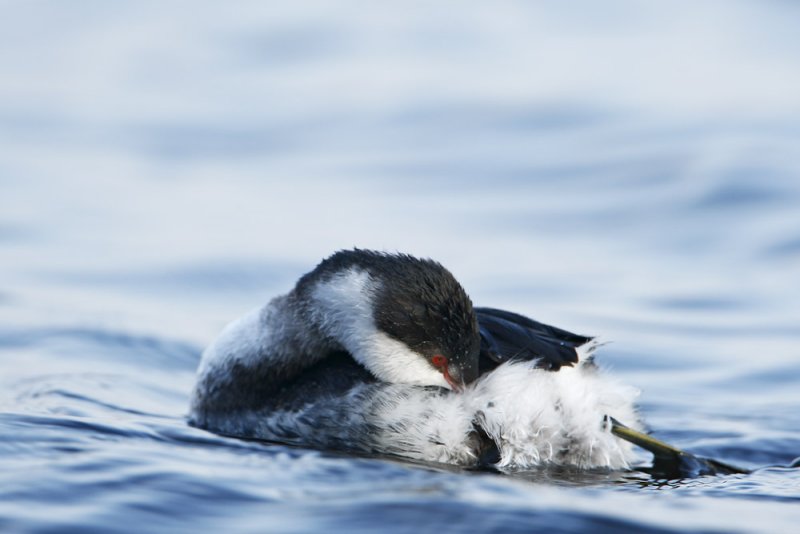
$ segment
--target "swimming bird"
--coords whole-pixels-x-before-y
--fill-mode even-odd
[[[334,450],[402,456],[418,460],[472,466],[489,463],[499,468],[526,468],[551,465],[568,465],[583,468],[627,468],[634,457],[630,445],[611,434],[608,417],[639,425],[633,401],[637,391],[619,383],[601,371],[593,360],[595,339],[543,324],[513,312],[473,306],[467,293],[451,273],[436,261],[406,255],[355,249],[336,252],[298,280],[294,288],[228,325],[202,355],[191,400],[190,423],[223,435]]]

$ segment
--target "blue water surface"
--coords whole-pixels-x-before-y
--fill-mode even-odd
[[[792,2],[539,2],[336,3],[68,2],[4,2],[0,8],[0,385],[0,532],[310,532],[615,531],[792,532],[800,519],[800,433],[800,8]],[[393,458],[363,458],[220,437],[186,425],[188,397],[201,351],[228,321],[280,294],[329,253],[352,245],[435,257],[457,276],[477,304],[506,308],[610,342],[597,355],[608,372],[641,389],[639,407],[653,434],[688,450],[754,470],[751,474],[658,481],[644,473],[537,471],[510,476],[407,463]]]

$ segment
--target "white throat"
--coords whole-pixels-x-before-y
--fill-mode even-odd
[[[403,343],[392,338],[377,328],[374,318],[374,299],[380,283],[363,270],[351,268],[315,285],[311,292],[313,320],[323,332],[336,340],[376,377],[385,382],[450,387],[443,375],[429,364],[425,357],[415,352]]]

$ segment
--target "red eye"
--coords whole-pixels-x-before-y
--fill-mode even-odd
[[[431,358],[432,363],[435,367],[440,368],[446,365],[447,361],[446,357],[440,354],[436,354]]]

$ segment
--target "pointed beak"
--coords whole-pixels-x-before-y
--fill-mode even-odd
[[[453,377],[448,368],[445,368],[444,373],[444,377],[447,382],[450,386],[453,391],[459,392],[463,390],[464,384],[458,380]]]
[[[444,377],[453,390],[459,392],[463,390],[466,384],[470,383],[477,378],[477,369],[474,373],[469,369],[463,367],[454,362],[453,362],[443,369]]]

